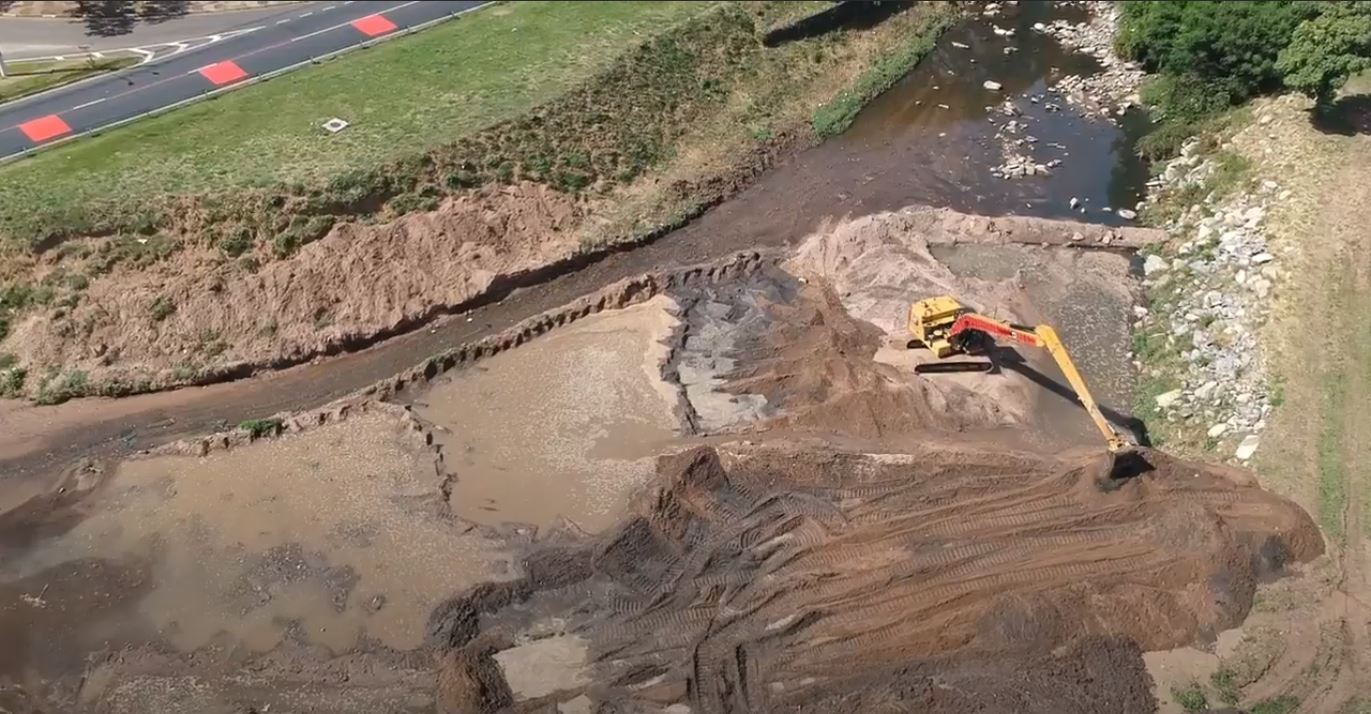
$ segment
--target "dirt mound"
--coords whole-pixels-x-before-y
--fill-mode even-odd
[[[155,270],[118,270],[91,283],[86,298],[69,311],[59,310],[33,316],[15,328],[0,350],[14,354],[37,375],[43,365],[65,365],[85,370],[91,383],[144,381],[155,385],[192,382],[206,373],[291,362],[400,330],[473,299],[504,280],[570,258],[580,247],[574,233],[583,213],[571,197],[540,186],[520,185],[490,189],[450,199],[434,212],[411,214],[382,225],[342,224],[289,259],[270,262],[255,273],[209,249],[175,255]]]
[[[890,337],[871,324],[850,317],[831,289],[819,283],[805,284],[780,269],[768,269],[733,283],[671,292],[683,305],[682,318],[686,323],[686,340],[672,355],[698,428],[707,433],[739,430],[825,433],[873,440],[923,431],[991,427],[1008,421],[1001,408],[1002,391],[975,391],[906,376],[894,367],[873,359]]]
[[[996,360],[1005,370],[994,374],[945,375],[933,380],[919,380],[910,370],[917,363],[933,359],[926,350],[904,350],[910,302],[938,295],[950,295],[982,314],[1024,324],[1054,323],[1075,356],[1088,383],[1103,388],[1098,395],[1118,427],[1129,428],[1127,416],[1109,406],[1122,407],[1130,400],[1132,370],[1127,352],[1127,326],[1133,304],[1126,258],[1102,251],[1016,245],[1007,236],[1042,236],[1061,233],[1076,224],[1038,219],[989,218],[917,207],[833,224],[808,236],[785,267],[789,272],[831,287],[851,317],[876,325],[896,348],[878,354],[876,360],[901,368],[906,381],[931,385],[959,414],[947,421],[951,427],[985,424],[1023,425],[1068,443],[1094,437],[1073,394],[1048,355],[1038,350],[998,349]]]
[[[866,710],[880,703],[923,704],[940,711],[1042,711],[1096,711],[1095,702],[1118,701],[1111,711],[1151,711],[1150,689],[1137,649],[1168,648],[1202,639],[1240,622],[1250,607],[1257,579],[1320,553],[1323,544],[1312,521],[1294,505],[1262,491],[1242,473],[1178,460],[1147,451],[1148,471],[1129,480],[1107,481],[1093,460],[986,452],[929,445],[911,454],[873,455],[794,447],[740,450],[723,456],[705,447],[660,460],[661,486],[641,501],[639,515],[594,547],[590,578],[531,578],[503,586],[503,598],[485,589],[443,607],[447,613],[469,609],[480,631],[520,637],[576,635],[591,641],[590,685],[515,700],[525,710],[583,695],[638,710],[685,702],[695,711]],[[1032,661],[1029,673],[1012,679],[1021,708],[994,697],[1005,685],[967,694],[946,690],[950,682],[989,683]],[[460,646],[478,632],[438,626],[436,640]]]

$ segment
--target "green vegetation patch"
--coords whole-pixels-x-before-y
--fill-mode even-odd
[[[1208,130],[1211,118],[1253,96],[1293,88],[1313,97],[1325,108],[1350,76],[1371,67],[1371,4],[1354,2],[1305,2],[1289,0],[1264,0],[1248,2],[1208,2],[1197,0],[1150,1],[1125,3],[1116,46],[1122,56],[1139,61],[1155,75],[1141,91],[1145,102],[1152,106],[1160,122],[1155,134],[1140,143],[1140,151],[1154,158],[1173,156],[1185,138]]]
[[[239,429],[246,432],[254,439],[279,433],[283,425],[282,420],[275,418],[267,418],[265,419],[253,419],[242,421],[238,426]]]
[[[667,27],[711,9],[711,4],[686,2],[607,2],[551,3],[530,2],[495,6],[352,55],[42,153],[0,168],[0,234],[30,245],[48,237],[135,231],[135,223],[167,223],[171,207],[155,201],[170,194],[213,192],[217,198],[207,202],[207,223],[225,218],[242,202],[233,189],[271,189],[270,196],[249,198],[271,202],[280,193],[314,195],[316,202],[350,203],[386,189],[384,177],[399,174],[402,184],[412,184],[424,152],[527,111],[560,95],[602,70],[625,51]],[[498,148],[518,149],[527,156],[540,155],[566,185],[574,185],[579,161],[593,158],[558,154],[524,134],[498,139]],[[592,129],[626,107],[636,116],[681,109],[682,101],[664,105],[628,95],[598,107],[590,104],[577,129]],[[641,82],[606,89],[635,90],[696,59],[687,34],[665,49],[659,62]],[[332,136],[319,127],[331,117],[343,117],[353,125]],[[677,95],[684,87],[679,73],[662,88]],[[652,141],[644,137],[636,151],[651,151]],[[317,197],[330,188],[337,195],[326,201]],[[643,158],[629,150],[624,162]],[[450,163],[460,164],[469,157],[455,156]]]
[[[1203,688],[1197,683],[1193,683],[1185,688],[1177,688],[1172,690],[1173,699],[1187,712],[1202,712],[1208,708],[1208,702]]]
[[[1253,705],[1250,709],[1250,714],[1289,714],[1297,709],[1300,704],[1300,699],[1293,696],[1286,695],[1266,700]]]
[[[10,61],[6,63],[7,76],[0,79],[0,102],[6,102],[60,86],[92,76],[134,65],[140,61],[135,57],[98,59],[92,58],[75,60],[22,62]]]

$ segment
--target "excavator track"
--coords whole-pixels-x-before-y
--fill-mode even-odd
[[[913,370],[918,374],[935,374],[969,372],[988,372],[994,367],[993,363],[986,361],[959,361],[957,362],[933,362],[916,365]]]

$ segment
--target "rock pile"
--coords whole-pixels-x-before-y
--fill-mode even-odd
[[[1181,378],[1182,387],[1155,397],[1156,405],[1166,419],[1203,427],[1209,439],[1235,446],[1233,455],[1241,461],[1253,456],[1273,405],[1256,333],[1268,313],[1271,294],[1280,272],[1279,259],[1269,251],[1263,225],[1269,203],[1280,199],[1279,184],[1266,180],[1257,189],[1218,200],[1212,193],[1164,226],[1172,237],[1165,255],[1148,255],[1143,265],[1144,281],[1154,299],[1151,309],[1138,308],[1138,328],[1162,337],[1182,358],[1178,375],[1174,366],[1165,367],[1170,376]],[[1173,191],[1201,185],[1215,170],[1214,160],[1198,156],[1193,140],[1155,181],[1155,189]]]
[[[1089,76],[1069,75],[1062,77],[1052,88],[1069,102],[1097,115],[1112,121],[1140,101],[1135,93],[1145,74],[1136,63],[1125,61],[1115,55],[1112,48],[1121,10],[1117,3],[1110,2],[1087,2],[1090,20],[1080,24],[1058,19],[1050,24],[1036,23],[1033,30],[1052,35],[1064,46],[1095,57],[1102,66],[1102,71]]]

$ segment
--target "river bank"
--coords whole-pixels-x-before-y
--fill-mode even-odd
[[[527,112],[379,167],[338,167],[323,189],[302,178],[264,189],[160,195],[129,216],[126,202],[81,195],[62,205],[68,222],[37,227],[31,252],[10,251],[5,260],[2,351],[25,377],[4,383],[10,392],[46,404],[86,395],[116,396],[235,379],[362,347],[479,304],[514,285],[534,284],[602,256],[605,251],[657,237],[742,189],[780,159],[818,141],[810,118],[824,103],[853,87],[881,88],[869,76],[901,73],[923,56],[955,14],[955,6],[917,4],[876,22],[836,28],[774,47],[761,45],[762,31],[811,6],[783,3],[749,7],[722,2],[629,43],[607,67]],[[519,26],[548,7],[493,7],[479,22]],[[247,102],[266,88],[250,87],[230,99]],[[13,216],[38,220],[44,213],[36,208]],[[46,164],[47,155],[10,172]],[[248,176],[251,185],[275,179]]]

